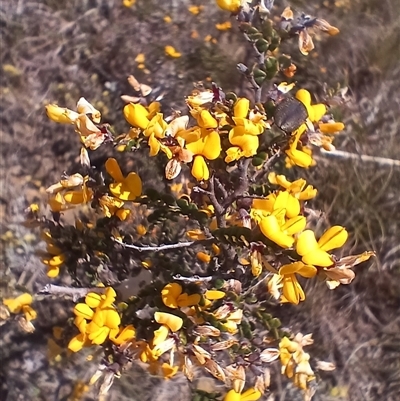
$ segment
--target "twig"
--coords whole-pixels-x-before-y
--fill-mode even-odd
[[[223,218],[224,213],[224,209],[223,208],[216,197],[215,192],[214,176],[212,176],[209,182],[210,190],[206,190],[200,187],[194,187],[193,190],[195,192],[202,193],[208,196],[214,208],[215,213],[217,221],[218,227],[225,227],[225,222]]]
[[[204,243],[204,241],[191,241],[183,242],[172,244],[166,244],[158,246],[138,246],[130,244],[127,244],[119,240],[114,238],[114,241],[123,246],[130,249],[133,249],[139,252],[158,252],[170,249],[174,249],[186,247],[189,247],[195,244],[197,244],[201,242]]]
[[[336,150],[328,151],[321,149],[321,155],[329,157],[357,160],[364,162],[371,162],[376,163],[382,166],[400,167],[400,160],[388,159],[389,158],[378,157],[366,155],[359,155],[343,151]]]
[[[84,297],[90,292],[95,292],[100,294],[104,294],[105,288],[103,287],[81,288],[66,287],[50,284],[48,284],[36,294],[45,295],[52,295],[65,296],[63,295],[71,296],[74,302],[80,298]]]
[[[226,189],[222,184],[219,179],[215,176],[214,178],[216,186],[221,193],[224,198],[226,198],[228,195],[228,193]]]
[[[248,169],[251,162],[250,158],[242,159],[238,166],[240,174],[239,179],[239,183],[237,187],[225,200],[222,205],[224,213],[230,207],[237,197],[242,196],[248,188],[249,181],[248,178]]]
[[[279,149],[276,153],[267,160],[262,167],[262,169],[256,172],[252,178],[253,183],[257,180],[261,179],[271,168],[275,163],[277,163],[282,153],[281,149]]]
[[[193,275],[192,277],[185,277],[179,274],[177,274],[172,277],[175,280],[182,281],[190,283],[191,282],[196,282],[194,283],[201,282],[208,282],[212,281],[213,277],[211,276],[209,276],[201,277],[197,275]]]
[[[257,283],[247,289],[242,295],[243,299],[245,297],[252,292],[260,285],[264,283],[268,276],[268,272],[266,272],[262,277],[258,279]]]
[[[218,227],[222,227],[221,228],[226,226],[226,222],[224,218],[224,210],[222,206],[218,200],[215,193],[215,176],[213,175],[210,180],[209,182],[210,188],[210,199],[214,207],[217,221]]]

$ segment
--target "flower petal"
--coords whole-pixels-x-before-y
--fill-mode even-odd
[[[77,352],[81,350],[85,344],[86,340],[86,334],[81,333],[71,339],[68,345],[68,349],[73,352]]]
[[[163,312],[155,312],[154,317],[157,323],[166,325],[172,332],[175,332],[181,329],[183,322],[182,318],[172,314]]]
[[[311,230],[305,230],[298,236],[296,244],[296,252],[301,256],[303,256],[311,252],[313,252],[319,249],[319,247],[317,241],[316,241],[314,232]]]
[[[256,401],[260,399],[262,395],[260,391],[259,391],[254,388],[250,388],[241,394],[241,398],[239,399],[242,401]]]
[[[88,337],[92,342],[92,344],[95,344],[99,345],[104,343],[108,337],[110,330],[108,327],[104,326],[100,328],[100,329],[89,334]]]
[[[178,308],[177,299],[182,292],[182,288],[180,284],[176,283],[172,283],[168,284],[162,289],[161,294],[162,300],[164,304],[165,305],[170,308]]]
[[[302,259],[303,262],[308,265],[314,265],[322,267],[328,267],[333,265],[334,261],[331,256],[326,252],[320,249],[317,249],[303,256]]]
[[[245,98],[239,98],[235,104],[234,107],[234,116],[238,118],[246,118],[248,114],[250,106],[250,102],[249,99]]]
[[[219,133],[216,131],[212,131],[205,137],[203,153],[203,156],[209,160],[213,160],[217,158],[220,154],[221,150],[221,141]]]
[[[217,128],[218,124],[217,120],[214,118],[208,110],[201,110],[197,118],[198,125],[202,128],[210,129],[211,128]]]
[[[118,313],[115,309],[111,308],[107,308],[105,311],[105,325],[111,329],[117,329],[121,323],[121,319]]]
[[[207,165],[203,157],[204,156],[195,156],[191,172],[192,174],[198,181],[207,180],[209,179],[209,170]]]
[[[216,300],[221,299],[225,296],[225,292],[217,290],[207,290],[204,295],[208,300]]]
[[[131,325],[128,325],[120,331],[118,335],[115,337],[111,337],[111,332],[110,334],[110,338],[116,345],[120,345],[125,342],[129,340],[131,340],[135,338],[136,332],[135,328]]]
[[[191,306],[198,305],[201,299],[201,298],[200,294],[193,294],[189,295],[186,293],[184,293],[180,295],[177,300],[179,307],[187,307]]]
[[[106,170],[115,181],[120,182],[124,180],[124,177],[117,161],[115,158],[110,158],[105,162],[105,166]]]
[[[124,107],[123,111],[125,118],[132,126],[137,127],[142,129],[146,129],[146,128],[149,123],[149,119],[147,118],[149,114],[145,107],[139,104],[130,103]]]
[[[305,295],[303,290],[296,278],[294,274],[285,275],[282,281],[283,284],[282,293],[285,299],[291,303],[297,305],[301,301],[305,300]]]
[[[307,223],[306,218],[307,217],[301,216],[296,216],[286,221],[286,222],[282,227],[282,231],[291,236],[305,229]]]
[[[165,325],[161,325],[160,328],[154,331],[154,337],[152,342],[154,347],[162,343],[167,339],[169,334],[169,330],[167,326]]]
[[[294,242],[294,238],[290,236],[283,233],[276,217],[272,215],[263,218],[259,224],[261,230],[264,235],[269,239],[277,244],[283,248],[288,248],[292,246]]]
[[[344,227],[340,226],[333,226],[326,231],[321,237],[318,242],[318,244],[321,250],[327,251],[338,248],[342,247],[347,240],[348,236],[348,233]]]
[[[74,312],[75,315],[87,319],[92,319],[94,315],[94,311],[87,305],[84,303],[77,303],[79,304],[75,305]]]

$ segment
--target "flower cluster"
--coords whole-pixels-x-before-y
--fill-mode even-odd
[[[259,400],[269,386],[270,364],[280,363],[282,373],[307,394],[316,378],[303,347],[312,343],[311,335],[303,336],[282,329],[280,320],[269,312],[271,302],[298,304],[307,297],[301,283],[306,279],[322,278],[331,290],[341,284],[349,284],[355,277],[353,267],[373,256],[372,251],[340,258],[333,251],[342,248],[348,239],[348,231],[339,224],[324,228],[322,234],[309,217],[310,204],[318,191],[303,178],[291,178],[299,168],[311,168],[315,163],[312,150],[317,147],[332,151],[335,135],[344,129],[344,124],[334,120],[326,101],[314,102],[312,93],[302,87],[293,92],[296,67],[290,57],[280,52],[280,41],[298,37],[300,50],[304,55],[313,49],[311,33],[317,29],[332,35],[338,31],[325,21],[300,15],[296,20],[288,8],[276,19],[264,1],[256,3],[243,0],[217,0],[218,6],[235,17],[240,30],[255,52],[256,63],[250,67],[239,63],[238,70],[254,90],[254,99],[226,91],[214,83],[208,86],[200,83],[185,97],[186,111],[170,110],[154,96],[152,88],[131,76],[127,79],[138,96],[124,95],[123,114],[129,125],[128,131],[117,136],[101,119],[100,111],[82,97],[75,111],[52,104],[46,107],[48,117],[55,122],[73,125],[81,140],[80,166],[47,189],[51,217],[40,216],[38,208],[30,210],[28,218],[30,226],[40,226],[47,249],[40,255],[50,278],[69,275],[74,285],[70,288],[53,286],[46,292],[65,293],[81,300],[74,306],[74,336],[68,338],[68,350],[75,352],[90,346],[102,347],[106,356],[91,383],[105,374],[106,389],[131,361],[138,360],[147,364],[150,373],[163,375],[167,380],[181,371],[192,381],[199,366],[229,388],[224,401]],[[152,183],[153,164],[148,163],[148,171],[132,171],[121,152],[130,157],[151,157],[165,167],[165,191]],[[25,294],[16,300],[3,300],[12,313],[24,313],[28,321],[36,316],[29,305],[33,300]],[[71,209],[81,213],[74,226],[63,221]],[[107,155],[94,165],[91,154],[101,147],[107,150]],[[167,46],[164,53],[171,58],[183,57],[173,46]],[[137,68],[145,70],[145,54],[136,57]],[[189,6],[191,15],[201,14],[204,6]],[[125,6],[134,8],[135,1],[124,1]]]
[[[311,335],[302,336],[300,332],[293,340],[290,340],[286,337],[283,338],[279,344],[279,355],[282,366],[282,374],[285,374],[289,378],[293,378],[295,384],[300,388],[304,390],[307,390],[309,382],[315,379],[315,375],[309,363],[310,355],[302,350],[304,346],[312,344],[313,342]]]
[[[33,298],[29,293],[24,293],[15,298],[7,298],[3,299],[3,304],[7,307],[10,312],[14,314],[18,314],[22,313],[28,322],[37,318],[37,312],[30,306],[33,302]]]
[[[79,303],[75,306],[74,311],[75,316],[74,323],[79,330],[79,334],[70,340],[67,348],[74,352],[81,350],[84,346],[97,345],[103,344],[108,339],[118,345],[135,338],[135,330],[133,326],[129,325],[125,327],[121,327],[121,322],[120,315],[113,305],[115,300],[116,294],[113,288],[107,287],[103,295],[95,292],[90,292],[86,295],[84,303]]]

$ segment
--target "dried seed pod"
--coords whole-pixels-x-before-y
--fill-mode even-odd
[[[292,97],[290,97],[283,100],[277,104],[274,115],[274,121],[277,127],[286,133],[290,133],[294,131],[300,127],[306,120],[308,116],[307,110],[303,103]]]

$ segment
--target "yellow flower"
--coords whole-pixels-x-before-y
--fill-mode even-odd
[[[112,287],[108,287],[103,294],[98,294],[90,291],[85,298],[85,303],[78,303],[74,309],[75,318],[74,322],[80,333],[69,341],[68,347],[72,352],[77,352],[85,346],[93,344],[99,345],[105,342],[108,338],[116,344],[119,345],[135,336],[135,330],[132,325],[120,329],[121,319],[118,312],[112,305],[114,303],[116,295],[115,291]]]
[[[234,115],[232,118],[234,121],[236,126],[240,126],[244,127],[243,134],[255,135],[259,135],[263,133],[265,129],[269,127],[267,123],[264,121],[265,117],[259,113],[250,110],[250,101],[246,98],[241,98],[237,100],[234,106]]]
[[[175,332],[181,329],[183,322],[182,318],[172,314],[163,312],[155,312],[154,317],[156,322],[163,325],[167,326],[172,332]]]
[[[174,58],[178,58],[181,57],[181,53],[176,50],[173,46],[167,45],[169,46],[165,46],[165,54],[170,57]]]
[[[173,377],[178,371],[179,370],[179,366],[172,366],[167,363],[163,363],[161,367],[162,371],[162,374],[165,379],[169,379]]]
[[[198,181],[205,180],[209,180],[209,170],[204,158],[211,160],[217,159],[220,154],[221,150],[221,143],[220,136],[218,132],[213,130],[209,131],[206,129],[201,129],[199,137],[191,142],[186,144],[186,149],[192,152],[195,157],[193,163],[192,170],[192,174]]]
[[[141,194],[142,190],[142,183],[140,178],[135,172],[131,172],[125,177],[124,177],[116,159],[110,158],[106,160],[105,166],[107,171],[116,182],[109,185],[110,191],[115,197],[121,200],[126,201],[131,201],[135,199]]]
[[[233,119],[235,123],[235,127],[230,130],[229,135],[229,142],[234,146],[226,150],[227,155],[224,162],[229,163],[239,159],[242,157],[250,157],[256,154],[259,146],[259,142],[258,135],[262,134],[268,125],[264,120],[265,117],[258,113],[250,112],[250,101],[246,98],[239,98],[235,104],[233,109],[234,113]]]
[[[254,388],[251,388],[242,393],[238,393],[234,390],[232,389],[225,395],[224,400],[225,401],[256,401],[260,399],[262,395],[260,391],[259,391]]]
[[[260,252],[256,249],[250,254],[250,260],[252,273],[254,277],[259,277],[262,272],[263,267],[262,264],[262,256]]]
[[[152,343],[153,346],[155,346],[159,345],[165,341],[168,337],[169,333],[169,329],[167,326],[163,325],[161,325],[160,328],[154,331],[154,337]]]
[[[311,152],[309,148],[302,147],[299,142],[300,138],[306,130],[306,126],[304,124],[296,130],[291,140],[291,143],[288,150],[284,151],[292,163],[300,167],[307,168],[311,166],[314,162]]]
[[[208,167],[205,161],[203,156],[195,156],[191,172],[194,177],[199,181],[206,180],[208,180],[210,175]]]
[[[317,242],[313,231],[309,230],[303,231],[298,237],[296,243],[296,252],[301,256],[304,263],[310,265],[314,265],[322,267],[328,267],[334,265],[334,260],[330,254],[327,251],[337,248],[339,248],[347,241],[348,235],[346,229],[340,226],[333,226],[325,232]]]
[[[192,5],[188,7],[189,12],[193,14],[193,15],[197,15],[203,10],[204,6],[200,6]]]
[[[158,140],[165,137],[165,133],[167,128],[168,128],[168,124],[163,120],[163,114],[157,112],[152,118],[144,131],[144,135],[148,137],[148,144],[150,148],[150,156],[155,156],[161,150],[166,154],[168,158],[172,158],[172,153],[170,149]]]
[[[58,105],[54,104],[50,104],[45,106],[47,115],[49,119],[58,123],[69,124],[73,124],[80,114],[69,109],[60,107]]]
[[[199,294],[195,294],[189,295],[187,293],[183,293],[183,290],[181,285],[177,283],[170,283],[165,286],[161,292],[162,300],[165,305],[170,308],[176,309],[176,308],[192,306],[197,305],[200,301],[201,298]]]
[[[222,10],[232,12],[230,13],[236,14],[239,12],[241,5],[242,1],[240,0],[216,0],[217,5],[222,9]]]
[[[78,100],[77,105],[77,110],[80,115],[86,115],[90,116],[92,121],[93,120],[95,123],[99,123],[101,119],[101,114],[93,105],[88,102],[85,98],[82,97]]]
[[[149,122],[144,131],[144,135],[148,137],[152,135],[157,138],[162,138],[166,135],[164,135],[166,129],[167,129],[168,125],[163,119],[163,114],[161,113],[156,113]]]
[[[134,327],[131,325],[129,325],[123,328],[121,327],[118,334],[114,337],[110,334],[110,339],[114,344],[119,345],[123,344],[127,341],[134,339],[136,335],[136,331]]]
[[[144,236],[146,234],[147,230],[145,226],[141,224],[140,224],[136,227],[136,231],[139,236]]]
[[[223,31],[231,29],[232,25],[230,21],[227,21],[223,23],[218,23],[215,25],[217,29]]]
[[[87,182],[87,178],[85,178],[85,180],[82,185],[80,189],[76,190],[70,191],[65,192],[64,197],[65,201],[73,205],[85,204],[89,202],[93,199],[93,190],[87,187],[86,182]]]
[[[283,301],[287,301],[294,304],[297,304],[305,299],[305,295],[303,290],[298,281],[295,275],[296,273],[304,277],[308,278],[312,278],[317,274],[317,270],[314,266],[310,265],[306,265],[301,262],[295,262],[290,264],[284,265],[279,269],[279,274],[282,278],[283,290],[282,288],[283,297]]]
[[[309,363],[310,355],[303,351],[303,345],[313,344],[312,343],[311,335],[303,336],[300,332],[292,341],[285,337],[281,340],[279,345],[280,359],[282,366],[282,374],[284,374],[293,381],[296,386],[304,390],[308,389],[308,383],[316,378]]]
[[[57,183],[50,186],[46,191],[47,192],[54,195],[50,197],[48,202],[50,207],[53,212],[58,212],[72,208],[75,205],[88,203],[93,197],[93,190],[87,187],[88,176],[83,177],[81,174],[74,174],[65,178],[64,178]],[[70,189],[78,187],[77,189],[65,191],[63,195],[59,192],[65,189]]]
[[[225,292],[217,290],[207,290],[204,295],[208,300],[216,300],[221,299],[226,295]]]
[[[58,276],[59,274],[60,269],[61,265],[65,262],[66,258],[65,254],[61,253],[48,258],[43,258],[42,261],[45,265],[47,265],[48,269],[47,273],[48,277],[53,278]]]
[[[129,103],[124,107],[123,112],[126,120],[133,126],[138,128],[145,129],[149,123],[148,115],[149,117],[149,111],[145,107],[140,104]]]
[[[54,104],[47,105],[46,110],[48,117],[52,120],[59,123],[73,123],[80,138],[83,144],[93,150],[97,149],[104,141],[107,137],[106,133],[99,129],[95,124],[100,122],[101,118],[101,113],[82,96],[77,103],[77,112],[75,112],[66,108],[62,108]]]
[[[327,123],[319,123],[319,128],[322,133],[330,134],[338,132],[344,130],[345,126],[342,122],[329,122]]]
[[[211,259],[211,256],[208,254],[204,252],[198,252],[196,255],[197,258],[201,261],[205,263],[210,263]]]
[[[297,216],[290,219],[285,222],[280,219],[278,219],[276,215],[271,215],[261,219],[259,225],[262,232],[266,237],[277,244],[283,248],[288,248],[292,246],[294,242],[294,238],[293,235],[301,231],[305,228],[306,224],[306,218],[303,216]]]
[[[124,202],[119,199],[106,195],[104,195],[98,199],[99,205],[103,212],[106,217],[110,217],[114,215],[118,217],[121,221],[125,221],[131,213],[131,211],[123,208]]]
[[[292,182],[288,181],[284,175],[277,175],[274,171],[268,175],[268,180],[273,184],[279,185],[286,189],[289,194],[293,197],[299,200],[309,200],[313,198],[317,195],[317,190],[310,185],[306,186],[306,182],[303,178]]]
[[[11,313],[18,314],[22,312],[25,316],[26,321],[30,321],[36,319],[37,315],[36,311],[30,306],[33,301],[32,295],[25,293],[15,298],[8,298],[3,300],[3,304],[6,305]]]
[[[324,104],[311,105],[311,95],[306,89],[300,89],[296,94],[296,98],[303,103],[307,110],[309,124],[314,123],[319,129],[308,134],[308,139],[310,143],[316,146],[322,147],[326,150],[330,150],[334,149],[332,142],[333,138],[324,134],[331,134],[344,129],[344,123],[337,123],[333,121],[329,122],[320,122],[322,118],[326,113],[327,109]],[[307,124],[302,124],[293,134],[290,146],[285,152],[289,158],[291,163],[302,167],[307,168],[315,163],[311,155],[310,149],[306,148],[301,145],[300,139],[307,129]]]
[[[145,62],[145,55],[144,53],[140,53],[136,56],[135,61],[136,63],[141,64]]]
[[[136,0],[123,0],[123,4],[124,6],[129,8],[129,7],[133,6],[136,2]]]
[[[205,234],[199,229],[194,229],[196,230],[191,230],[187,231],[186,235],[191,239],[196,241],[203,240],[206,238]]]
[[[249,157],[254,156],[257,152],[259,145],[259,141],[258,136],[247,134],[244,126],[235,126],[229,133],[229,142],[234,146],[228,149],[227,150],[227,156],[225,160],[228,163],[232,161],[237,160],[242,157]]]
[[[308,117],[312,122],[316,122],[320,121],[323,116],[325,115],[327,110],[325,105],[323,104],[319,104],[311,105],[311,93],[304,89],[301,89],[297,91],[295,96],[298,100],[302,102],[306,108],[308,113]]]

